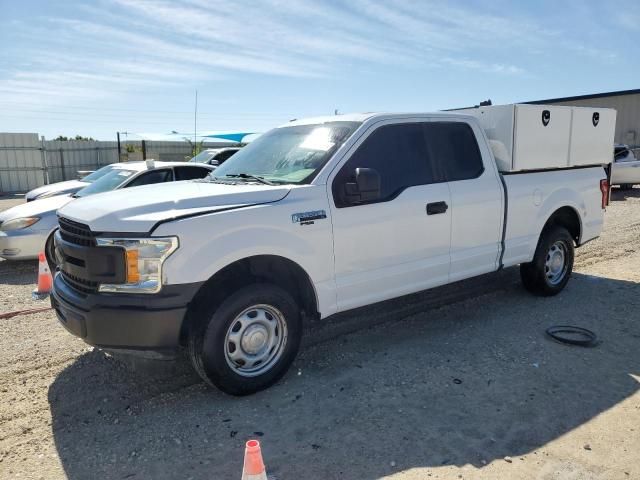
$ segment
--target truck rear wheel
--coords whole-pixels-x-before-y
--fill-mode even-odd
[[[293,361],[299,348],[302,332],[302,321],[299,308],[291,295],[280,287],[269,284],[254,284],[242,288],[226,298],[217,308],[209,309],[202,321],[190,332],[188,340],[189,354],[194,368],[206,382],[232,395],[248,395],[269,387],[280,379],[286,372]]]
[[[521,264],[520,269],[521,278],[525,288],[536,295],[545,296],[557,295],[566,285],[572,272],[574,257],[574,244],[570,233],[563,227],[555,225],[544,230],[539,240],[532,263]]]

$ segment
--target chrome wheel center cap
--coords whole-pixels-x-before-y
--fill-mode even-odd
[[[556,272],[562,269],[564,262],[563,256],[560,252],[555,252],[551,260],[551,269],[555,272]]]
[[[267,344],[269,335],[267,329],[261,325],[252,325],[247,328],[242,337],[241,342],[242,348],[246,353],[254,355],[262,350]]]

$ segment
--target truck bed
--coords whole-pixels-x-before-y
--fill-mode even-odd
[[[532,260],[540,233],[546,221],[559,205],[566,205],[574,210],[582,220],[576,244],[582,244],[598,236],[603,224],[603,217],[601,205],[602,196],[599,187],[600,180],[606,178],[604,167],[594,167],[564,169],[535,172],[515,172],[502,174],[507,193],[506,218],[506,229],[502,262],[505,267]]]

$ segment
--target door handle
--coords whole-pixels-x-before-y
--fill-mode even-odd
[[[448,210],[448,206],[446,202],[444,201],[440,201],[438,202],[429,203],[426,205],[426,209],[427,215],[441,214],[446,212]]]

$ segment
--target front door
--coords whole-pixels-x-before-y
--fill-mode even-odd
[[[450,264],[449,250],[450,246],[451,204],[448,185],[440,177],[435,165],[430,162],[426,148],[424,123],[417,122],[385,123],[377,125],[355,145],[347,159],[330,178],[328,185],[331,202],[334,244],[335,273],[338,311],[345,310],[429,288],[447,282]],[[349,204],[344,193],[344,183],[353,182],[356,168],[371,168],[379,173],[381,180],[381,194],[378,200],[363,204]]]

